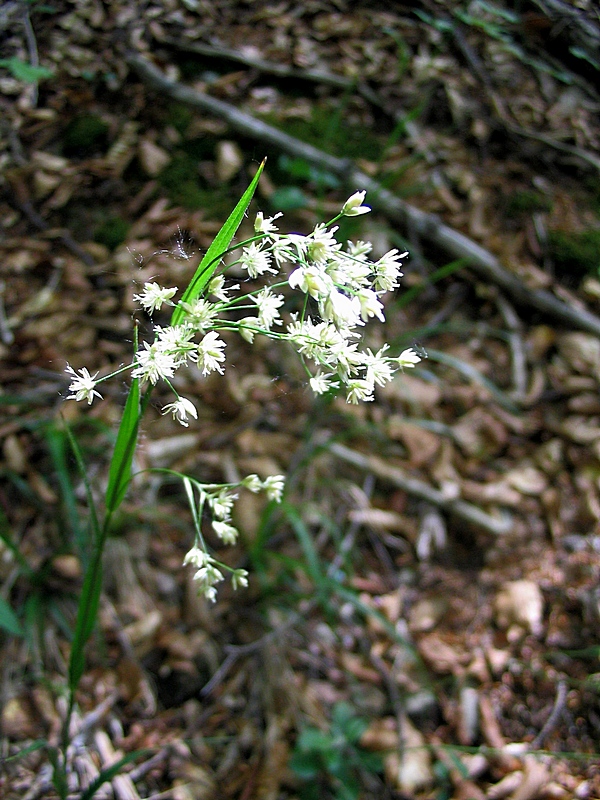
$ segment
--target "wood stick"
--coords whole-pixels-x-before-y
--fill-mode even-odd
[[[341,459],[373,474],[378,477],[411,494],[433,504],[450,513],[495,535],[507,534],[512,528],[512,520],[510,516],[495,517],[483,511],[471,503],[458,499],[449,499],[440,491],[420,480],[406,474],[401,468],[391,465],[379,457],[364,454],[337,443],[332,443],[327,448],[331,453]]]

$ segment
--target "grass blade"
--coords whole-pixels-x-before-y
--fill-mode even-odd
[[[45,436],[53,463],[59,485],[68,524],[80,558],[85,561],[86,545],[86,536],[85,527],[81,524],[74,489],[70,477],[67,463],[64,433],[52,424],[45,431]],[[73,447],[73,440],[70,446]]]
[[[3,763],[7,763],[18,759],[23,758],[31,753],[47,747],[48,745],[46,740],[39,739],[32,742],[17,752],[10,755],[3,756]]]
[[[311,534],[295,508],[285,502],[280,505],[280,510],[282,514],[287,520],[293,529],[304,554],[307,572],[316,587],[320,602],[326,610],[329,608],[327,600],[328,596],[327,589],[327,578],[322,568],[320,558]]]
[[[102,547],[97,546],[94,551],[93,556],[86,571],[78,606],[76,623],[69,663],[68,680],[71,693],[75,691],[83,674],[85,663],[84,652],[86,644],[92,633],[96,620],[102,584]]]
[[[65,421],[65,430],[77,464],[78,469],[81,475],[84,485],[86,493],[86,497],[90,513],[90,523],[94,537],[94,542],[98,540],[100,533],[100,528],[91,486],[88,479],[82,453],[77,441],[74,436],[70,428]],[[89,551],[82,543],[82,549],[80,553],[80,557],[85,565]]]
[[[86,565],[83,585],[78,605],[75,629],[69,663],[69,688],[72,694],[75,690],[83,673],[85,661],[84,656],[85,645],[90,636],[95,624],[100,594],[102,579],[102,568],[103,533],[98,520],[90,484],[85,471],[85,466],[78,444],[69,427],[65,426],[66,432],[85,486],[90,514],[90,523],[93,533],[93,539],[94,545],[91,557]]]
[[[259,167],[252,181],[208,249],[183,295],[181,300],[188,303],[192,302],[198,298],[208,283],[218,266],[222,255],[228,248],[240,224],[256,190],[259,180],[265,164],[266,159]],[[180,323],[185,313],[182,307],[178,305],[173,312],[170,325],[176,325]]]
[[[135,450],[141,413],[140,408],[140,392],[139,379],[135,378],[132,382],[122,417],[109,470],[109,477],[105,500],[106,510],[106,519],[108,520],[123,500],[131,478],[131,467]]]
[[[143,755],[147,755],[150,751],[146,750],[140,750],[129,753],[107,768],[101,771],[94,780],[80,796],[80,800],[91,800],[99,788],[105,783],[110,781],[121,771],[122,767],[135,760]]]
[[[19,636],[23,636],[23,629],[15,613],[7,601],[0,597],[0,628],[2,628],[12,635]]]

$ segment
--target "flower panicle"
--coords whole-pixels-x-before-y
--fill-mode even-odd
[[[365,327],[373,318],[385,323],[385,295],[399,288],[404,254],[394,248],[373,259],[371,241],[338,241],[337,219],[365,215],[372,210],[365,202],[366,191],[357,191],[346,200],[337,216],[327,224],[318,223],[309,234],[281,233],[276,223],[283,214],[266,217],[259,211],[254,222],[254,236],[241,245],[235,266],[244,283],[230,283],[220,262],[200,297],[176,302],[177,287],[164,287],[152,279],[133,297],[150,317],[167,306],[179,309],[178,324],[154,327],[154,340],[142,342],[129,366],[120,367],[115,375],[130,368],[132,377],[152,386],[163,381],[174,394],[174,399],[163,406],[162,411],[187,429],[191,419],[198,420],[198,410],[192,399],[180,395],[172,381],[178,370],[190,366],[203,376],[225,371],[227,341],[220,335],[222,331],[236,331],[251,344],[259,336],[285,341],[296,350],[308,373],[308,383],[315,396],[341,391],[350,405],[374,401],[376,388],[386,386],[398,371],[415,368],[422,358],[411,346],[395,357],[386,343],[375,351],[361,345]],[[217,584],[224,580],[224,572],[230,572],[233,588],[247,586],[247,571],[227,567],[210,556],[198,529],[198,540],[183,560],[194,567],[199,592],[214,602]],[[212,536],[225,545],[235,545],[240,535],[231,517],[237,495],[230,486],[201,488],[202,507],[210,512]],[[68,398],[91,405],[95,398],[103,398],[96,387],[103,380],[84,367],[76,371],[68,364],[66,370],[70,380]],[[263,491],[268,501],[281,503],[286,483],[282,474],[262,478],[254,474],[243,479],[237,486],[255,493]],[[294,293],[300,293],[300,311],[285,312],[285,295],[279,291],[285,286]],[[257,281],[263,285],[247,290],[247,281]]]
[[[225,545],[234,545],[240,535],[232,520],[233,508],[239,494],[234,490],[237,486],[245,488],[254,493],[263,491],[269,501],[281,502],[285,485],[285,477],[281,475],[269,476],[262,481],[256,473],[247,476],[236,485],[232,484],[216,487],[206,485],[198,486],[201,496],[212,513],[211,528],[214,535]],[[233,589],[248,586],[248,572],[243,569],[233,569],[219,562],[209,553],[203,540],[199,535],[197,541],[184,557],[183,566],[190,565],[195,569],[193,578],[197,585],[198,592],[211,601],[216,601],[216,585],[224,579],[223,571],[230,573]]]
[[[318,223],[309,235],[280,233],[276,222],[282,214],[266,217],[259,211],[254,222],[255,238],[243,245],[237,265],[252,280],[278,274],[285,264],[291,265],[286,281],[290,289],[300,292],[306,297],[302,315],[283,317],[284,295],[267,285],[243,296],[238,283],[228,286],[222,271],[211,279],[203,296],[178,303],[184,314],[179,325],[164,327],[156,326],[154,342],[142,342],[132,364],[132,376],[153,385],[161,381],[169,383],[179,369],[193,363],[205,377],[213,372],[224,373],[226,343],[218,334],[221,329],[234,329],[251,344],[258,335],[284,339],[296,349],[309,370],[309,385],[317,396],[332,390],[345,390],[348,403],[373,400],[375,386],[384,386],[398,370],[415,367],[421,358],[411,347],[396,357],[360,349],[361,330],[372,318],[385,322],[384,295],[398,288],[404,254],[393,248],[373,262],[369,260],[372,244],[361,240],[347,242],[346,248],[336,239],[337,225]],[[151,316],[166,304],[173,306],[177,287],[163,287],[155,281],[148,281],[134,297]],[[84,368],[77,374],[70,367],[66,370],[72,378],[68,399],[92,401],[101,394],[96,390],[97,374],[93,376]],[[190,418],[198,419],[193,401],[177,396],[162,409],[186,428]],[[372,209],[364,203],[366,191],[357,191],[346,200],[338,216],[354,217],[368,213]],[[227,312],[239,307],[253,313],[227,320]]]

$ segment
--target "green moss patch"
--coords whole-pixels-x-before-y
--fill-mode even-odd
[[[207,187],[198,172],[198,164],[201,157],[207,155],[202,146],[189,142],[185,148],[176,152],[168,165],[158,177],[158,181],[173,204],[178,205],[190,210],[205,209],[209,218],[220,218],[228,215],[231,210],[231,201],[228,186]]]
[[[104,152],[107,146],[109,125],[98,116],[93,114],[82,114],[74,118],[68,125],[63,135],[63,151],[66,156],[75,156],[86,157],[99,152]]]
[[[99,243],[102,244],[112,251],[125,241],[131,225],[119,217],[110,217],[97,228],[94,235],[94,240]]]
[[[579,233],[568,233],[558,230],[550,231],[548,241],[549,254],[557,270],[564,275],[580,278],[600,272],[600,229],[590,229]]]
[[[262,118],[270,124],[290,135],[338,157],[355,159],[360,158],[376,162],[379,161],[384,146],[378,137],[365,127],[350,124],[344,119],[344,115],[328,106],[322,105],[313,107],[310,120],[293,118],[283,121],[276,115],[266,115]]]
[[[552,207],[552,203],[549,198],[538,192],[531,190],[522,190],[514,192],[507,197],[505,201],[505,214],[508,218],[512,218],[527,214],[531,214],[537,211],[550,211]]]

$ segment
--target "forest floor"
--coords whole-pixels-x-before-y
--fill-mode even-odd
[[[106,548],[99,620],[77,698],[70,753],[70,796],[79,797],[95,776],[121,756],[138,753],[96,796],[185,800],[272,798],[600,798],[600,145],[598,65],[568,38],[578,27],[600,30],[591,1],[578,3],[575,18],[552,20],[537,5],[476,2],[420,3],[160,0],[143,3],[51,0],[48,4],[9,2],[0,10],[0,254],[0,524],[0,618],[1,796],[8,798],[56,797],[45,747],[22,752],[35,741],[56,743],[66,708],[65,681],[86,543],[86,494],[65,433],[66,422],[78,439],[93,487],[105,484],[110,447],[126,395],[124,382],[108,384],[92,407],[67,401],[66,364],[105,374],[131,358],[134,318],[143,339],[152,329],[132,298],[148,280],[183,287],[264,157],[269,157],[252,209],[284,213],[281,229],[309,232],[319,220],[331,218],[358,187],[314,160],[277,146],[277,130],[341,159],[414,208],[433,215],[426,226],[395,223],[382,195],[367,196],[374,213],[344,223],[343,236],[371,240],[378,255],[394,247],[409,251],[401,287],[386,307],[386,324],[372,326],[370,346],[415,347],[424,359],[378,392],[375,402],[351,407],[343,397],[315,400],[294,355],[271,341],[227,339],[230,364],[224,376],[190,373],[180,388],[198,404],[200,419],[184,429],[153,406],[143,424],[137,467],[188,471],[207,483],[284,472],[289,481],[281,507],[242,493],[235,512],[242,543],[217,550],[223,561],[250,570],[248,589],[220,589],[215,605],[198,597],[184,559],[194,531],[183,488],[163,476],[137,477]],[[140,77],[140,61],[247,117],[264,122],[273,136],[193,107]],[[427,235],[442,223],[497,260],[512,282],[495,283],[477,261]],[[534,300],[553,297],[559,315]],[[238,236],[252,232],[251,213]]]

